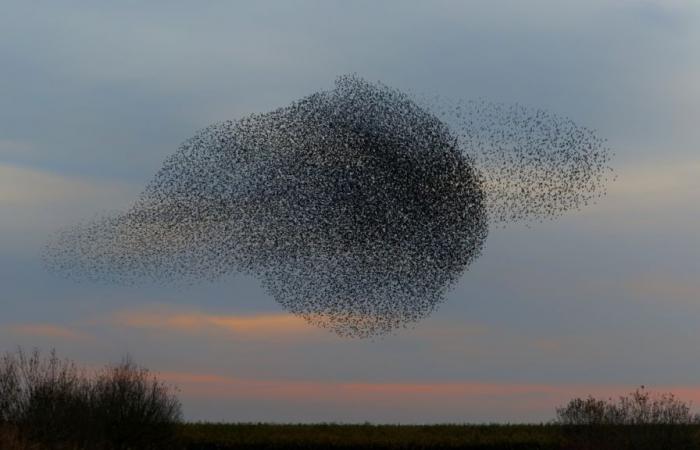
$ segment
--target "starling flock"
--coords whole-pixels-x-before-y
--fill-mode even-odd
[[[256,277],[273,298],[291,312],[342,336],[368,337],[386,334],[415,323],[432,312],[482,250],[490,226],[519,221],[541,221],[581,207],[603,194],[611,175],[609,150],[593,132],[547,112],[480,101],[419,100],[395,89],[350,75],[337,78],[334,90],[317,92],[277,110],[208,126],[189,139],[165,163],[128,211],[77,224],[56,234],[45,248],[44,260],[49,268],[71,278],[130,284],[144,282],[199,282],[238,272]]]

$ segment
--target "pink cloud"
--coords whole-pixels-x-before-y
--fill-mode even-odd
[[[184,396],[190,398],[226,400],[262,400],[304,404],[332,404],[336,406],[366,404],[368,408],[374,405],[394,405],[419,411],[433,409],[455,410],[461,408],[497,408],[526,414],[534,412],[553,416],[555,407],[562,405],[572,398],[592,395],[598,398],[616,398],[634,391],[638,386],[603,384],[559,384],[467,381],[449,382],[432,381],[418,382],[351,382],[239,378],[214,374],[175,372],[160,373],[165,380],[180,387]],[[694,386],[654,386],[646,388],[651,392],[671,392],[684,401],[690,401],[695,405],[700,405],[700,385]]]
[[[302,318],[286,313],[246,315],[221,315],[190,311],[182,312],[176,312],[162,309],[158,310],[126,311],[114,314],[111,321],[120,326],[148,329],[156,329],[177,332],[197,333],[212,332],[222,332],[237,335],[254,337],[288,335],[307,335],[318,334],[318,329],[310,325]]]
[[[31,324],[23,324],[11,325],[7,328],[13,333],[28,336],[34,336],[47,337],[56,339],[75,340],[83,340],[88,338],[89,336],[82,332],[72,328],[68,327],[43,323],[33,323]]]

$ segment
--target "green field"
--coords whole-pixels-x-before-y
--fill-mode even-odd
[[[522,450],[581,450],[666,449],[671,450],[700,449],[700,427],[684,425],[595,427],[565,427],[554,425],[441,425],[419,426],[377,425],[342,425],[328,424],[306,425],[236,424],[213,424],[204,423],[183,425],[180,432],[182,441],[188,450],[275,449],[466,449],[495,450],[499,449]]]

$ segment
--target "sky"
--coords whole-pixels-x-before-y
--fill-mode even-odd
[[[643,385],[700,404],[700,209],[697,205],[700,180],[700,2],[688,0],[383,1],[115,2],[32,2],[6,0],[0,19],[0,352],[37,346],[91,367],[117,361],[127,353],[180,389],[186,419],[223,421],[428,423],[443,422],[538,422],[553,419],[555,407],[578,395],[618,396]],[[125,287],[68,281],[44,270],[40,252],[54,231],[106,212],[124,210],[181,142],[211,123],[274,109],[315,91],[332,88],[335,77],[348,72],[413,93],[521,104],[566,116],[607,138],[617,178],[596,205],[535,226],[514,225],[491,231],[481,257],[473,263],[436,313],[409,329],[371,340],[341,338],[288,314],[251,278],[238,276],[200,285]]]

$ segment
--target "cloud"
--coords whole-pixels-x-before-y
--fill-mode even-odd
[[[273,398],[291,400],[301,400],[310,402],[323,400],[338,402],[364,399],[409,400],[423,399],[431,403],[457,399],[526,396],[557,396],[572,392],[572,387],[540,384],[494,383],[474,381],[454,382],[352,382],[309,380],[251,379],[204,373],[166,372],[159,374],[168,382],[178,385],[186,395],[220,398]]]
[[[122,200],[126,190],[131,191],[125,184],[113,181],[97,180],[80,177],[73,177],[27,167],[4,164],[0,164],[0,207],[39,207],[61,203],[83,204],[88,202],[94,205],[103,204],[107,201]]]
[[[216,374],[177,372],[166,372],[158,374],[166,381],[179,387],[186,402],[195,399],[203,401],[214,399],[238,405],[255,402],[287,408],[291,404],[308,405],[310,415],[312,410],[333,406],[338,411],[349,411],[361,404],[365,410],[382,413],[386,417],[401,417],[400,410],[413,411],[415,420],[425,417],[438,417],[442,414],[455,420],[468,414],[487,411],[498,412],[501,416],[520,417],[553,417],[555,408],[573,398],[591,395],[600,398],[614,398],[627,394],[638,387],[632,385],[588,384],[499,383],[470,380],[452,382],[436,381],[408,382],[356,382],[241,378]],[[700,399],[700,386],[659,386],[646,387],[651,392],[672,392],[685,401],[691,401],[696,405]],[[234,413],[245,420],[246,416],[239,411]],[[304,414],[299,414],[298,418],[303,420]]]
[[[11,333],[25,336],[38,337],[46,337],[54,339],[67,340],[87,340],[90,336],[73,328],[69,327],[44,323],[30,323],[26,324],[9,325],[8,329]]]
[[[610,184],[607,196],[580,213],[583,216],[597,219],[588,225],[608,227],[623,227],[628,231],[643,229],[657,230],[670,228],[675,232],[684,231],[695,232],[695,225],[691,219],[698,217],[697,209],[688,207],[696,202],[697,193],[700,188],[700,159],[687,159],[672,161],[654,161],[622,167],[618,171],[618,179]]]
[[[211,314],[195,311],[176,311],[163,307],[143,310],[117,312],[111,317],[110,322],[116,325],[125,327],[162,330],[179,333],[195,333],[199,334],[217,332],[235,336],[255,338],[278,336],[302,336],[317,335],[320,331],[309,324],[303,319],[288,313],[242,315],[225,315]]]
[[[667,305],[674,301],[684,301],[693,306],[700,306],[700,283],[696,281],[680,278],[682,277],[670,277],[662,275],[652,275],[654,274],[628,280],[624,285],[625,288],[636,295],[655,300],[657,300],[661,303]]]
[[[196,336],[209,339],[209,342],[224,342],[233,337],[262,341],[298,340],[313,341],[318,345],[323,345],[329,342],[349,342],[320,326],[309,323],[303,318],[287,312],[271,313],[219,314],[190,309],[179,309],[170,305],[163,304],[132,309],[120,310],[109,314],[107,318],[95,320],[91,323],[106,323],[113,326],[144,330],[163,331],[185,337]],[[481,349],[474,343],[493,342],[495,332],[482,324],[440,319],[435,319],[414,328],[409,328],[390,339],[394,341],[414,342],[418,341],[444,349],[453,348],[462,353],[468,348],[481,354]],[[319,319],[313,323],[321,323],[323,319]]]
[[[92,217],[106,210],[125,209],[133,201],[141,187],[118,181],[76,176],[70,176],[30,167],[24,167],[0,162],[0,239],[5,240],[3,247],[4,254],[32,252],[34,257],[35,249],[44,242],[50,234],[87,217]]]
[[[648,200],[649,196],[658,197],[676,193],[689,193],[688,188],[697,188],[700,184],[697,174],[700,169],[700,160],[692,159],[667,163],[654,162],[650,164],[632,166],[625,168],[617,183],[611,185],[611,191],[616,194],[631,197],[639,197]]]

